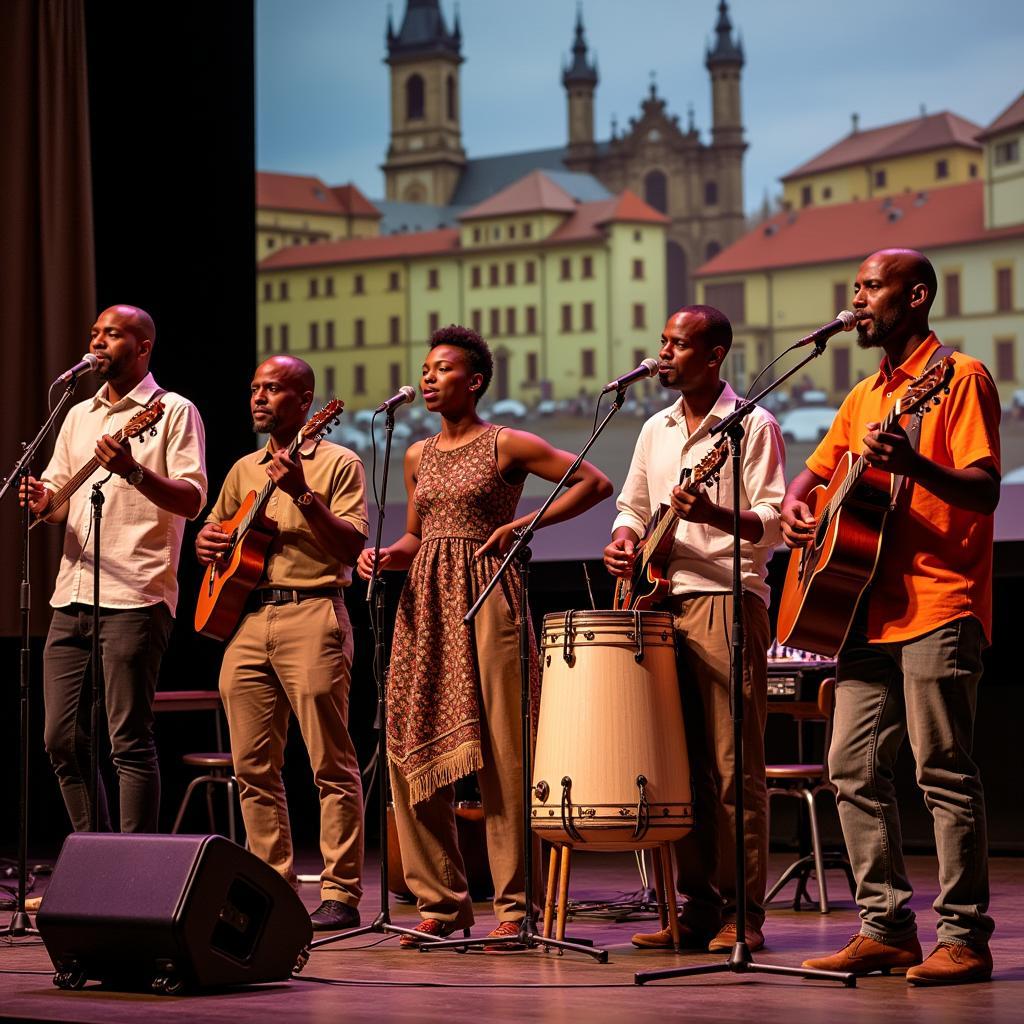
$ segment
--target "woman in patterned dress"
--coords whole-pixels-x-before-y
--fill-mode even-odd
[[[521,691],[518,634],[519,575],[515,566],[492,592],[470,627],[462,621],[513,543],[513,531],[531,520],[514,514],[528,474],[557,482],[574,459],[533,434],[486,423],[475,410],[491,379],[493,366],[488,346],[476,332],[452,324],[433,333],[419,383],[426,408],[441,415],[441,432],[408,448],[404,465],[408,502],[406,534],[380,552],[381,569],[410,569],[400,600],[392,646],[387,697],[388,756],[396,819],[406,881],[423,919],[416,930],[427,936],[443,937],[473,924],[473,910],[456,832],[454,781],[476,771],[482,798],[497,925],[490,936],[514,936],[525,913],[522,812]],[[542,519],[543,527],[574,517],[613,493],[611,483],[599,470],[585,461]],[[373,550],[365,549],[359,559],[357,570],[365,580],[372,574]],[[536,701],[540,681],[534,643],[530,681]],[[415,937],[403,935],[401,945],[415,947]]]

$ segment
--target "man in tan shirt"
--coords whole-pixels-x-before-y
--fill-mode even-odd
[[[219,524],[235,515],[249,491],[260,491],[269,478],[276,486],[265,507],[265,515],[278,529],[267,551],[265,571],[226,650],[220,674],[220,690],[228,719],[234,767],[250,849],[296,886],[286,795],[281,775],[289,716],[294,712],[306,746],[321,800],[320,844],[325,866],[321,878],[321,906],[311,915],[315,930],[337,930],[358,925],[363,850],[361,777],[347,725],[353,641],[342,589],[351,583],[352,569],[368,533],[363,467],[357,455],[326,440],[289,458],[286,450],[305,423],[313,398],[314,374],[299,358],[281,355],[266,360],[256,371],[250,388],[254,431],[271,436],[266,447],[235,462],[195,547],[200,562],[207,565],[228,550],[229,538]]]

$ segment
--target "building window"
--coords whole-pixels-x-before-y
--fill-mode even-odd
[[[309,348],[316,351],[319,347],[319,325],[316,321],[309,324]]]
[[[388,291],[395,292],[400,290],[400,274],[396,271],[390,271],[388,277]]]
[[[822,197],[824,200],[828,200],[832,198],[832,189],[829,185],[822,188]]]
[[[977,177],[978,171],[978,165],[973,162],[969,164],[969,177],[973,179]]]
[[[500,335],[500,309],[494,308],[489,311],[490,327],[490,336],[495,337]]]
[[[361,364],[356,364],[353,368],[353,390],[356,395],[363,395],[366,391],[366,381],[365,366]]]
[[[536,276],[536,269],[534,261],[530,260],[525,262],[524,267],[524,275],[526,283],[534,283]]]
[[[500,225],[493,226],[491,231],[491,235],[493,239],[497,240],[501,238],[501,229]]]
[[[471,269],[471,288],[479,288],[481,285],[481,266],[473,266]]]
[[[806,185],[801,188],[801,205],[804,207],[811,205],[813,201],[813,191],[812,186]]]
[[[446,79],[446,107],[447,119],[453,122],[457,120],[456,101],[456,86],[454,76],[448,75]]]
[[[309,287],[308,298],[314,298],[318,297],[319,291],[319,281],[315,278],[311,278],[309,281]]]
[[[365,282],[363,274],[355,274],[353,281],[353,294],[360,295],[365,294]]]
[[[524,240],[532,237],[532,224],[527,223],[522,226]]]
[[[401,364],[393,362],[389,364],[389,390],[396,393],[401,385],[400,382]]]
[[[585,279],[593,278],[593,258],[588,255],[582,257],[581,277]]]
[[[949,170],[948,161],[945,159],[936,160],[935,169],[935,176],[938,181],[949,177]]]
[[[482,311],[478,309],[474,309],[471,313],[471,321],[472,329],[479,334],[483,331],[482,321]]]
[[[482,234],[480,226],[473,229],[473,241],[478,244],[481,240]]]
[[[587,302],[582,304],[582,329],[586,331],[590,331],[594,330],[594,306],[592,302]]]
[[[513,262],[508,262],[505,267],[505,281],[506,285],[515,285],[516,281],[516,264]]]
[[[943,279],[943,290],[945,297],[945,312],[948,317],[961,315],[961,302],[960,279],[959,273],[947,273]]]
[[[563,258],[560,262],[560,280],[567,280],[571,279],[571,260],[568,258]]]
[[[286,323],[279,326],[279,346],[281,352],[287,352],[289,349],[289,327]]]
[[[633,306],[633,321],[632,326],[635,328],[646,328],[646,322],[645,305],[641,303],[635,303]]]
[[[498,264],[490,264],[488,269],[489,273],[489,284],[493,287],[499,285],[499,268]]]
[[[846,305],[849,300],[850,290],[847,282],[835,282],[832,287],[832,308],[838,312],[845,309]]]
[[[999,312],[1010,311],[1014,308],[1013,295],[1013,284],[1012,269],[1008,267],[996,269],[996,307]]]
[[[527,306],[525,311],[526,319],[526,334],[535,334],[537,331],[537,325],[536,306]]]
[[[423,119],[424,115],[424,79],[418,74],[413,74],[405,82],[406,106],[406,116],[407,120]]]
[[[334,349],[335,345],[335,323],[332,319],[325,322],[325,347],[330,350]]]
[[[581,376],[584,378],[594,378],[596,371],[595,349],[583,349],[581,352]]]
[[[276,240],[272,237],[268,237],[266,240],[266,246],[267,250],[272,249],[276,246]]]
[[[302,238],[299,236],[293,236],[292,240],[292,244],[297,246],[302,244]]]
[[[325,296],[330,297],[334,296],[335,293],[334,288],[334,278],[331,276],[325,278],[324,282],[325,288],[324,292]]]
[[[832,351],[832,382],[833,392],[845,394],[851,389],[851,365],[850,348],[837,345]]]
[[[263,351],[267,353],[271,352],[273,347],[273,327],[270,325],[265,325],[263,329]]]
[[[508,238],[511,240],[515,239],[516,235],[516,225],[513,224],[508,226]]]
[[[526,372],[527,382],[534,383],[538,380],[538,357],[536,353],[527,353],[526,360]]]
[[[572,306],[569,304],[563,304],[561,307],[561,332],[567,333],[572,331]]]
[[[875,170],[873,179],[875,188],[885,188],[887,184],[887,171],[883,169],[881,170]]]
[[[400,344],[400,318],[397,316],[391,316],[389,319],[389,344],[394,345]]]
[[[712,259],[721,251],[721,247],[717,241],[712,241],[707,244],[705,252],[705,258],[707,262]]]
[[[704,290],[704,300],[706,304],[713,306],[723,312],[734,326],[745,323],[745,284],[741,282],[717,284],[706,284]]]
[[[1020,158],[1020,139],[1012,139],[995,145],[993,157],[995,166],[998,166],[1018,162]]]
[[[705,205],[710,206],[714,206],[718,204],[718,187],[716,181],[707,181],[704,187],[704,195]]]
[[[440,328],[440,316],[438,312],[430,312],[428,319],[428,331],[431,335]]]
[[[324,367],[324,388],[326,398],[331,399],[335,397],[335,368],[331,366]]]
[[[667,200],[667,178],[663,172],[655,170],[648,173],[644,179],[644,195],[646,203],[662,213],[667,213],[668,209]]]
[[[288,281],[281,281],[279,284],[278,294],[280,300],[287,300],[289,297]]]
[[[636,243],[640,243],[642,240],[642,231],[638,229],[633,231],[633,241]]]
[[[365,346],[365,321],[361,318],[354,319],[353,343],[355,347],[359,348]]]
[[[429,290],[437,290],[439,286],[439,271],[435,268],[428,269],[428,279],[427,286]]]
[[[995,343],[995,357],[996,379],[1001,382],[1011,383],[1016,381],[1015,356],[1015,341],[1011,338],[996,338]]]
[[[517,332],[517,315],[515,307],[510,307],[506,309],[506,334],[514,336]]]
[[[273,295],[272,284],[269,282],[263,282],[263,297],[264,301],[272,301]]]

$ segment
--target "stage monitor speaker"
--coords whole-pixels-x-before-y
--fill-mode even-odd
[[[63,988],[80,988],[88,980],[98,980],[110,987],[175,994],[181,991],[285,980],[305,963],[313,933],[310,918],[297,894],[273,869],[248,852],[220,836],[151,835],[78,833],[67,837],[38,913],[37,926],[56,970],[53,984]]]

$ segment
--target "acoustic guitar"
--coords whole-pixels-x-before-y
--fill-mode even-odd
[[[670,588],[670,581],[664,576],[671,553],[676,526],[681,520],[669,505],[662,504],[656,514],[651,517],[643,537],[637,544],[633,570],[629,578],[616,579],[612,608],[616,610],[648,610],[666,597]],[[688,476],[681,479],[680,483],[689,493],[696,493],[699,488],[716,480],[729,454],[729,439],[722,439],[706,454]]]
[[[806,500],[817,523],[812,543],[791,551],[778,617],[777,634],[779,643],[834,658],[845,640],[861,597],[873,577],[879,558],[885,522],[896,501],[899,486],[893,474],[872,467],[857,454],[846,452],[827,485],[816,486]],[[913,381],[882,422],[879,431],[885,432],[902,419],[915,415],[921,416],[940,400],[937,392],[946,391],[954,372],[954,362],[948,355]]]
[[[143,444],[147,430],[151,437],[156,435],[156,425],[163,416],[165,409],[163,402],[156,400],[149,403],[112,436],[114,440],[120,442],[137,436]],[[85,481],[89,479],[100,465],[99,459],[94,457],[83,466],[61,487],[52,496],[42,515],[35,518],[28,528],[33,529],[42,522],[46,521],[61,507],[66,503]]]
[[[266,503],[276,487],[275,481],[269,480],[258,493],[254,490],[249,492],[234,515],[220,524],[223,531],[229,535],[230,546],[219,559],[210,564],[200,587],[193,625],[197,632],[218,640],[228,640],[240,621],[247,598],[263,575],[267,549],[277,533],[277,525],[263,514]],[[289,458],[308,442],[315,446],[339,419],[345,405],[341,400],[333,399],[308,421],[287,449]]]

